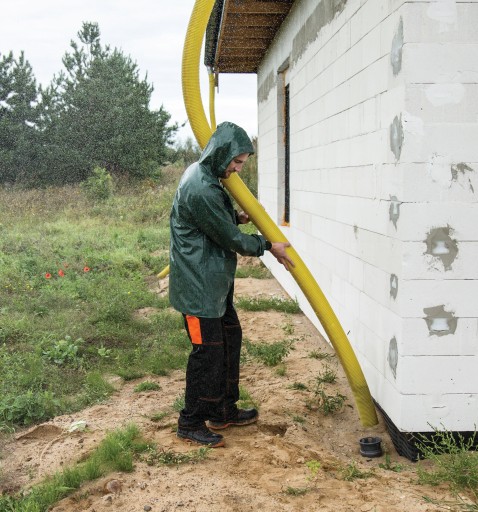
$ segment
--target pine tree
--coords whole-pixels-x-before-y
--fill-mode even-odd
[[[17,60],[11,52],[7,55],[3,55],[0,61],[0,183],[13,182],[24,179],[33,173],[37,164],[38,148],[37,142],[39,117],[38,90],[31,66],[22,52]]]
[[[141,177],[150,175],[166,158],[168,146],[177,129],[177,125],[168,125],[171,116],[162,108],[153,112],[149,106],[153,87],[144,79],[140,78],[137,64],[120,50],[101,45],[99,26],[95,23],[84,23],[82,29],[78,34],[79,42],[71,41],[71,51],[66,53],[63,59],[64,71],[57,76],[43,93],[42,115],[43,163],[44,181],[61,183],[81,181],[88,177],[96,166],[104,167],[111,173]]]

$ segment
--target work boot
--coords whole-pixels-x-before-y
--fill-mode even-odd
[[[255,409],[237,409],[232,416],[223,421],[219,420],[209,420],[209,428],[216,430],[224,429],[230,426],[242,426],[251,424],[257,421],[258,417],[258,411]]]
[[[178,426],[177,433],[177,437],[180,438],[213,448],[219,447],[223,447],[225,444],[223,436],[219,434],[210,431],[205,424],[198,427],[184,427]]]

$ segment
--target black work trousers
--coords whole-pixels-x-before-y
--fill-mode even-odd
[[[192,345],[192,350],[189,356],[186,373],[185,408],[180,412],[179,423],[180,427],[197,427],[203,425],[206,420],[223,421],[234,416],[237,410],[236,402],[239,398],[240,355],[242,342],[242,331],[236,311],[233,305],[233,290],[228,294],[226,310],[224,316],[219,318],[207,318],[184,315],[185,326]]]

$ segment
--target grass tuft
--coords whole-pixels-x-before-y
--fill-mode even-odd
[[[154,382],[150,381],[144,381],[134,387],[134,392],[152,391],[156,391],[161,389],[160,385]]]
[[[284,340],[273,343],[253,343],[246,339],[245,338],[244,344],[249,355],[260,361],[267,366],[276,366],[283,362],[284,358],[288,355],[292,347],[292,342],[288,340]]]
[[[248,311],[268,311],[272,310],[292,314],[297,314],[301,312],[298,302],[290,299],[285,299],[281,297],[261,298],[240,297],[236,302],[236,306],[241,309]]]
[[[198,450],[185,453],[177,453],[171,450],[163,450],[165,449],[158,450],[155,448],[149,450],[143,459],[149,466],[164,465],[178,465],[190,463],[194,464],[206,459],[212,449],[208,447],[200,447]]]

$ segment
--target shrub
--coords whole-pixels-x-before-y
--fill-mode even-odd
[[[96,167],[93,170],[92,175],[85,181],[81,185],[81,187],[89,199],[94,200],[104,200],[109,198],[112,196],[114,187],[113,180],[110,174],[104,168]]]

